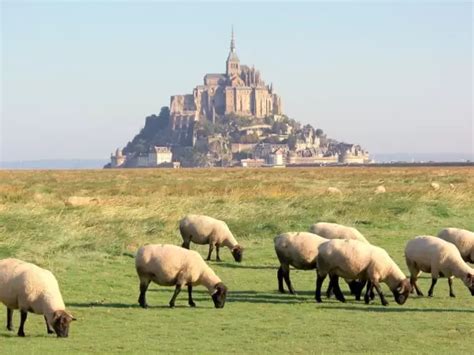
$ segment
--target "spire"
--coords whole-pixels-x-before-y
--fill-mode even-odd
[[[233,26],[232,24],[231,35],[231,41],[230,48],[231,52],[234,52],[235,50],[235,46],[234,31]]]

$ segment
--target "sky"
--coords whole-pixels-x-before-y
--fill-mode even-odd
[[[160,2],[33,2],[1,1],[1,92],[0,161],[52,159],[89,159],[106,158],[118,147],[123,147],[143,127],[145,118],[169,104],[170,95],[190,93],[206,73],[225,72],[225,62],[229,49],[231,25],[235,31],[236,50],[242,64],[254,65],[282,98],[284,111],[290,117],[322,129],[332,138],[361,145],[372,153],[433,153],[438,152],[473,153],[473,112],[472,27],[473,5],[469,2],[350,1],[342,2],[214,2],[182,3]]]

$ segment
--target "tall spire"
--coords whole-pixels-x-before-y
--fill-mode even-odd
[[[234,31],[233,26],[232,24],[231,35],[231,41],[230,48],[231,52],[234,52],[235,50],[235,46]]]

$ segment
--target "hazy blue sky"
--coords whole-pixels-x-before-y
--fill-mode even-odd
[[[59,158],[105,158],[117,147],[125,145],[143,126],[145,116],[159,112],[161,106],[168,105],[171,94],[191,93],[194,86],[201,83],[204,73],[224,72],[229,46],[231,23],[235,28],[237,52],[242,63],[256,66],[282,97],[285,111],[289,116],[321,128],[331,137],[345,141],[359,143],[374,153],[407,152],[473,152],[472,61],[472,4],[468,2],[421,3],[395,2],[284,3],[279,2],[243,3],[189,3],[75,2],[25,3],[2,1],[2,106],[0,160],[13,160]]]

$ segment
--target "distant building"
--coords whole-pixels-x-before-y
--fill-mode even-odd
[[[115,168],[122,167],[124,164],[126,158],[125,157],[122,153],[122,150],[118,148],[117,148],[114,156],[113,152],[111,155],[111,168]]]
[[[159,166],[163,164],[170,163],[172,162],[172,153],[169,147],[163,147],[155,146],[150,149],[150,151],[148,154],[148,166],[151,167],[155,166]]]
[[[263,159],[241,159],[240,162],[242,167],[261,167],[265,164],[265,160]]]
[[[207,120],[213,122],[219,117],[226,115],[231,115],[261,118],[274,115],[282,115],[282,107],[281,98],[273,92],[273,85],[266,85],[262,79],[260,72],[253,67],[241,65],[235,49],[235,42],[232,30],[230,49],[226,62],[226,73],[205,74],[203,85],[196,86],[191,94],[170,96],[170,127],[176,137],[175,138],[183,144],[192,145],[192,133],[195,122]]]

